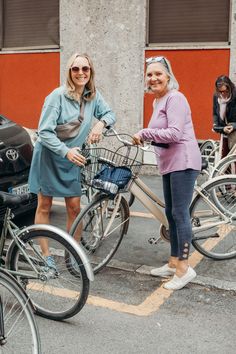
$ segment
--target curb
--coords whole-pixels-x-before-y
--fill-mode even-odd
[[[194,284],[202,286],[213,289],[236,292],[236,282],[234,282],[223,280],[216,279],[214,278],[197,275],[197,276],[194,280],[190,282],[190,284]],[[144,275],[150,275],[150,270],[154,268],[151,266],[135,264],[117,261],[118,260],[111,260],[107,266],[105,267],[109,268],[113,268],[118,269],[125,271],[134,272]]]

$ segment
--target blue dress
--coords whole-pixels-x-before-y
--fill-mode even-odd
[[[97,90],[95,97],[90,101],[85,101],[84,115],[84,119],[80,127],[78,135],[65,141],[60,141],[56,134],[55,129],[59,124],[64,124],[78,118],[80,113],[80,106],[79,102],[71,98],[66,92],[66,88],[62,85],[46,97],[43,107],[39,123],[38,131],[39,137],[35,145],[29,177],[29,191],[36,194],[40,192],[45,196],[60,197],[64,197],[81,196],[80,167],[69,161],[66,157],[69,150],[73,147],[81,147],[89,134],[94,118],[101,119],[108,125],[115,124],[115,116],[101,95]],[[86,90],[83,95],[86,95]]]

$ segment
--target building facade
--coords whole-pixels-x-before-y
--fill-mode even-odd
[[[236,0],[164,0],[40,0],[0,0],[0,13],[3,19],[0,31],[1,48],[0,55],[0,113],[20,123],[32,128],[36,128],[45,96],[58,85],[64,82],[66,62],[73,52],[87,52],[93,59],[96,72],[96,84],[117,115],[117,130],[134,132],[147,125],[151,114],[152,95],[144,96],[144,66],[146,57],[164,55],[170,60],[175,74],[180,84],[180,89],[186,96],[190,103],[197,139],[219,138],[212,130],[212,99],[215,78],[222,74],[229,75],[236,84]]]

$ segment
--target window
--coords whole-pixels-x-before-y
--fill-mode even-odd
[[[57,48],[59,47],[59,0],[0,0],[0,50],[38,49]]]
[[[230,0],[161,0],[149,0],[148,33],[148,45],[159,44],[178,44],[209,43],[229,43],[229,31],[230,9]]]

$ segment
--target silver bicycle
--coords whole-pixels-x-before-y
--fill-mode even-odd
[[[72,317],[82,309],[86,302],[89,292],[90,280],[93,280],[93,273],[87,257],[83,250],[71,236],[62,230],[52,225],[37,224],[21,228],[21,230],[12,220],[14,216],[11,211],[11,207],[15,205],[27,203],[31,196],[30,194],[18,195],[14,195],[4,192],[0,192],[0,201],[6,208],[0,241],[0,255],[4,266],[18,281],[25,290],[33,304],[36,314],[54,320],[63,320]],[[54,265],[50,264],[44,255],[42,249],[46,242],[51,256],[53,256],[55,261]]]
[[[0,353],[9,353],[41,354],[41,345],[39,331],[34,317],[33,308],[30,300],[24,290],[19,284],[13,276],[12,276],[6,271],[1,268],[0,271]]]
[[[231,174],[236,174],[236,144],[230,151],[230,152],[227,156],[222,159],[215,165],[210,174],[210,178],[212,178],[220,175]]]
[[[76,235],[78,229],[82,229],[81,240],[81,244],[88,256],[93,267],[95,273],[102,269],[110,260],[114,255],[118,248],[125,234],[127,234],[130,220],[129,206],[124,196],[125,191],[131,192],[143,205],[161,224],[159,232],[159,236],[167,241],[169,240],[168,223],[163,209],[165,204],[153,192],[138,176],[140,170],[141,162],[130,157],[129,152],[132,151],[132,144],[121,138],[113,128],[112,131],[128,150],[120,156],[117,150],[111,151],[108,159],[105,155],[106,150],[100,150],[100,154],[97,161],[98,171],[104,161],[109,165],[115,167],[125,166],[130,168],[132,175],[130,182],[122,189],[118,191],[115,195],[111,195],[103,190],[99,191],[91,202],[81,212],[73,224],[70,233],[72,236]],[[208,181],[201,186],[195,186],[195,193],[190,208],[191,219],[193,227],[193,235],[192,244],[199,252],[208,257],[215,259],[229,259],[236,256],[236,199],[235,195],[236,187],[236,175],[217,177]],[[93,174],[87,183],[90,184],[95,177]],[[139,152],[144,152],[145,148],[139,147]],[[91,168],[88,163],[87,169]],[[98,155],[96,150],[94,156]]]

